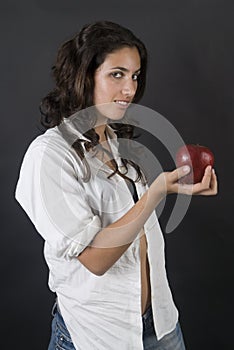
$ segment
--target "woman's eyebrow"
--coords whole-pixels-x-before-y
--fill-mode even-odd
[[[115,66],[117,67],[113,67],[110,69],[117,69],[121,70],[125,72],[129,72],[129,70],[127,68],[119,66]],[[139,72],[141,68],[140,68],[136,70],[135,73]]]

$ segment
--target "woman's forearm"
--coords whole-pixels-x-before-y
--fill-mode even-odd
[[[145,223],[153,211],[164,197],[165,195],[165,191],[161,190],[162,186],[162,179],[161,181],[157,178],[143,195],[129,211],[119,219],[101,230],[95,237],[91,244],[78,256],[78,260],[92,272],[98,275],[104,274],[121,256],[127,249],[138,235],[140,236],[144,233],[142,229]]]

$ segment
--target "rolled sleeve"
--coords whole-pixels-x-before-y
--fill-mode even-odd
[[[77,256],[91,243],[95,236],[101,229],[101,222],[99,216],[95,215],[91,207],[82,183],[82,176],[77,173],[77,162],[75,167],[74,164],[75,159],[69,149],[65,149],[62,145],[53,144],[53,142],[47,143],[34,142],[29,148],[25,155],[21,168],[15,195],[16,199],[23,208],[35,226],[36,229],[49,245],[53,245],[53,250],[59,258],[71,259]]]
[[[73,258],[74,256],[78,256],[83,250],[84,248],[88,246],[93,239],[96,234],[101,228],[101,223],[99,218],[96,214],[96,216],[94,216],[92,220],[82,231],[78,233],[76,241],[71,243],[68,247],[67,251],[66,252],[66,256],[69,258]]]

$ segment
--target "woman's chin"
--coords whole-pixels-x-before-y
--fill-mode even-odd
[[[128,107],[129,106],[122,106],[114,102],[110,103],[108,103],[100,105],[96,105],[96,108],[101,115],[106,118],[114,120],[118,120],[123,118],[125,114]]]

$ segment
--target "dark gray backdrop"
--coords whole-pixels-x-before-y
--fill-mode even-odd
[[[168,275],[176,303],[180,311],[181,321],[188,350],[233,350],[233,279],[234,247],[232,210],[233,182],[233,121],[234,103],[233,99],[234,35],[234,4],[232,0],[176,0],[135,1],[127,0],[123,2],[101,0],[97,1],[53,0],[23,1],[9,0],[0,6],[1,20],[1,142],[2,225],[1,264],[1,329],[4,333],[1,342],[1,349],[43,350],[47,348],[50,330],[50,311],[54,297],[47,287],[48,272],[43,256],[43,242],[22,210],[14,200],[14,192],[22,157],[32,139],[40,133],[38,107],[40,100],[52,86],[50,69],[59,44],[71,36],[85,24],[95,20],[106,19],[118,22],[128,27],[146,43],[150,57],[147,90],[141,103],[159,112],[171,121],[187,143],[199,143],[209,146],[216,156],[216,170],[220,183],[220,194],[214,198],[194,197],[183,221],[173,234],[165,235]],[[168,171],[173,167],[164,149],[156,140],[144,138]],[[170,198],[161,217],[162,228],[166,225],[173,202]]]

